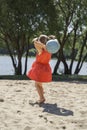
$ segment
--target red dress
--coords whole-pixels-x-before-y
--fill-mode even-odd
[[[36,58],[36,59],[32,66],[33,67],[29,70],[31,71],[28,71],[27,75],[29,78],[38,82],[48,82],[52,81],[52,72],[51,68],[49,64],[49,62],[51,58],[51,54],[44,50],[43,50],[41,54],[39,56],[37,53]]]

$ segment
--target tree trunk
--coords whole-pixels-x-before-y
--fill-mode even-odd
[[[73,43],[71,55],[71,62],[69,70],[71,74],[72,72],[73,64],[76,56],[76,52],[75,48],[76,44],[76,34],[78,27],[78,20],[74,29],[74,34]]]
[[[22,75],[22,64],[21,60],[22,56],[20,55],[18,55],[18,66],[16,67],[15,74],[18,75]]]
[[[62,54],[62,59],[61,59],[64,65],[64,74],[71,74],[71,72],[68,68],[68,65],[65,59],[64,54]]]
[[[27,44],[26,53],[25,60],[25,64],[24,75],[26,75],[27,69],[27,63],[28,59],[29,47],[29,36],[27,39]]]
[[[87,52],[79,66],[77,66],[77,68],[74,73],[74,74],[78,74],[80,71],[86,58],[87,58]]]
[[[57,74],[57,72],[60,62],[60,60],[57,60],[57,62],[54,68],[53,74]]]
[[[85,44],[86,46],[87,36],[87,30],[85,36],[83,40],[83,44],[80,51],[79,59],[75,70],[74,74],[78,74],[81,69],[80,65],[82,60],[84,50]],[[85,57],[85,56],[84,55],[84,57]],[[83,57],[83,59],[84,59],[84,58]]]
[[[17,67],[15,66],[17,65],[13,55],[10,48],[6,35],[5,37],[5,41],[7,48],[9,52],[9,54],[11,58],[14,69],[16,72]]]

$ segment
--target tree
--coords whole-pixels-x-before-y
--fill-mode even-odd
[[[10,56],[12,60],[13,66],[15,70],[15,74],[22,74],[22,64],[21,60],[26,48],[26,55],[25,64],[25,68],[24,75],[26,72],[27,58],[28,54],[29,44],[29,40],[32,32],[33,35],[33,33],[34,27],[31,26],[35,26],[32,24],[34,20],[33,16],[36,14],[35,11],[33,13],[32,7],[32,3],[28,3],[28,1],[26,2],[23,0],[22,1],[18,0],[18,1],[9,0],[7,1],[1,1],[0,7],[1,11],[0,19],[1,21],[0,25],[1,37],[5,42],[9,52]]]
[[[0,38],[2,38],[5,42],[9,52],[9,54],[12,60],[13,66],[15,70],[15,74],[20,75],[18,74],[22,74],[22,57],[24,53],[26,54],[25,63],[25,69],[23,73],[24,74],[26,74],[27,66],[27,61],[29,46],[31,42],[33,36],[37,35],[38,33],[42,33],[46,31],[47,27],[47,20],[45,19],[48,19],[48,23],[50,21],[50,17],[47,16],[51,15],[48,10],[50,8],[48,7],[54,8],[53,1],[51,0],[52,1],[47,0],[43,1],[37,0],[17,0],[1,0],[0,3]]]
[[[59,1],[61,0],[57,1],[56,0],[56,4],[57,12],[59,12],[58,15],[59,19],[63,22],[60,23],[61,29],[58,34],[59,34],[58,38],[61,45],[60,51],[56,54],[58,60],[54,69],[54,72],[56,75],[57,71],[57,70],[60,64],[60,62],[62,62],[64,66],[64,74],[72,74],[72,70],[74,61],[77,60],[77,65],[75,69],[74,74],[78,74],[80,71],[84,61],[87,59],[87,26],[86,22],[87,18],[86,13],[87,13],[86,4],[85,0],[84,1],[74,0],[70,1],[68,0],[64,1],[64,0]],[[71,59],[70,65],[67,64],[67,59],[65,53],[67,48],[69,49],[68,52],[68,58]],[[56,24],[59,24],[59,20],[58,23]]]

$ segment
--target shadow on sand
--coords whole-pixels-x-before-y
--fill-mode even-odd
[[[62,116],[73,116],[73,111],[63,108],[58,107],[56,103],[54,104],[47,103],[43,103],[41,104],[37,104],[41,107],[44,108],[43,111],[43,112],[47,112],[48,113],[57,115]],[[32,103],[34,104],[30,104],[33,106],[37,103]]]
[[[57,104],[55,104],[43,103],[44,104],[40,104],[42,105],[40,106],[44,108],[43,112],[47,112],[53,114],[61,116],[67,116],[72,115],[73,117],[73,112],[70,110],[69,110],[62,108],[57,107]]]

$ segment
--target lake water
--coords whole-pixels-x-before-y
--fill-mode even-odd
[[[8,56],[0,56],[0,75],[14,75],[14,67],[13,69],[11,58]],[[87,75],[87,63],[85,62],[79,74],[80,75]],[[27,66],[28,70],[27,71],[29,70],[32,64],[35,59],[36,58],[28,58],[28,68]],[[55,66],[57,60],[56,59],[52,59],[50,62],[50,64],[53,72],[54,69],[54,65]],[[63,65],[61,62],[58,72],[60,72],[60,74],[63,70]],[[23,56],[22,61],[22,68],[24,72],[24,62],[25,58]],[[75,61],[74,63],[73,72],[77,63]],[[68,63],[69,65],[69,60]]]

